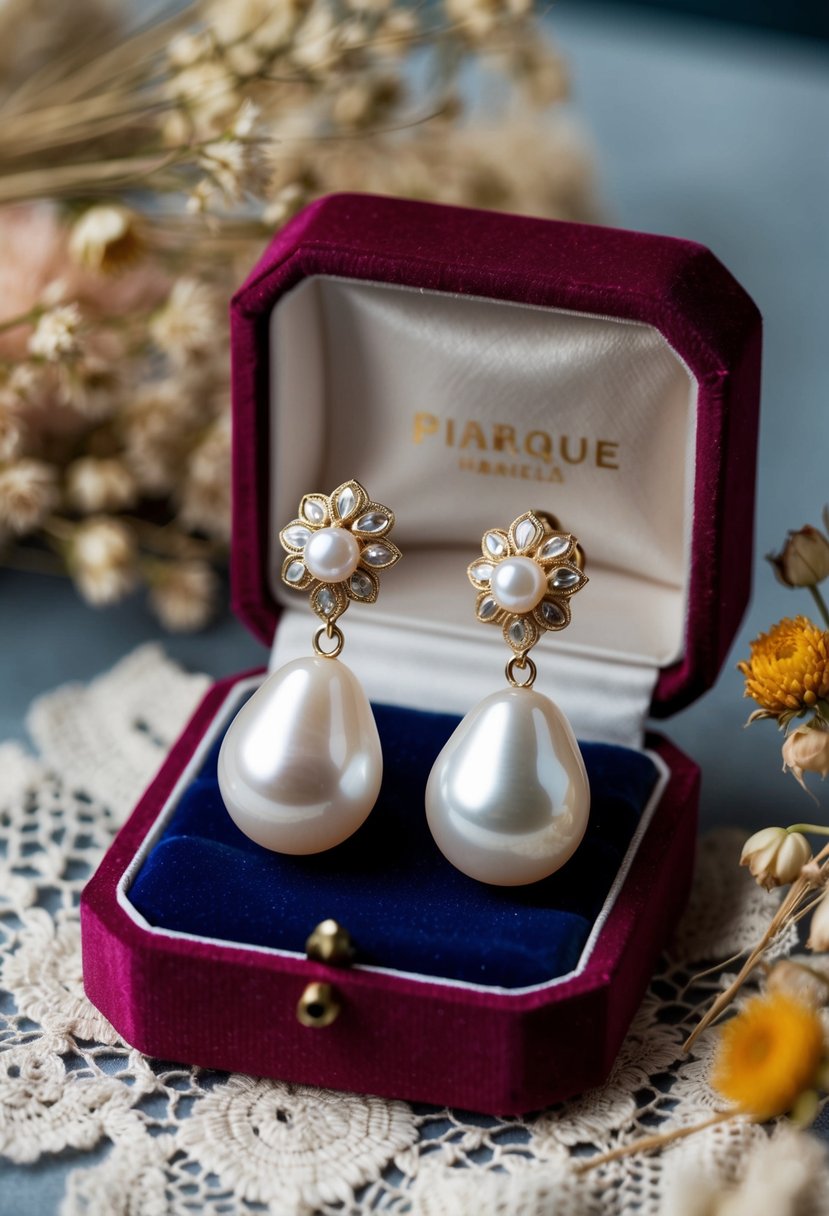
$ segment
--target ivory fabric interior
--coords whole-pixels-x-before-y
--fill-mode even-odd
[[[359,962],[442,979],[509,988],[545,983],[575,968],[660,777],[655,762],[645,754],[601,744],[585,744],[583,751],[591,783],[592,809],[588,831],[577,853],[561,871],[541,883],[514,889],[485,886],[459,873],[439,854],[426,825],[423,801],[426,781],[434,759],[458,722],[455,716],[374,705],[384,755],[385,773],[379,800],[364,826],[341,846],[317,856],[291,857],[269,852],[243,835],[226,813],[218,788],[215,765],[225,725],[217,730],[206,759],[182,794],[129,889],[128,900],[152,926],[223,941],[302,952],[307,935],[322,920],[332,916],[348,928],[359,948]]]
[[[691,514],[696,385],[686,366],[653,326],[497,301],[324,277],[308,278],[279,302],[271,321],[271,530],[269,560],[274,596],[287,608],[276,634],[272,666],[308,652],[313,623],[305,599],[281,586],[279,528],[295,516],[301,495],[356,477],[398,516],[394,536],[405,557],[383,577],[378,604],[348,612],[348,653],[371,695],[389,700],[389,671],[393,671],[394,699],[403,705],[463,711],[497,686],[507,653],[499,629],[482,626],[473,619],[474,594],[464,573],[487,527],[504,526],[528,508],[551,510],[582,541],[588,557],[589,586],[574,600],[573,623],[564,633],[546,635],[536,650],[541,690],[553,693],[582,736],[639,744],[658,669],[682,654]],[[434,674],[449,668],[453,674],[430,703],[423,672],[424,660]]]

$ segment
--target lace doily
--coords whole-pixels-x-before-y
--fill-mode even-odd
[[[723,1123],[658,1155],[619,1160],[578,1178],[572,1167],[588,1145],[608,1149],[653,1131],[700,1121],[712,1108],[706,1079],[713,1036],[703,1036],[687,1058],[679,1045],[722,978],[718,973],[692,983],[692,972],[753,945],[769,920],[776,902],[734,866],[742,837],[722,830],[701,842],[694,892],[671,956],[664,959],[605,1086],[527,1119],[498,1119],[183,1067],[146,1058],[126,1045],[83,995],[77,904],[82,886],[208,684],[207,677],[184,674],[155,646],[142,647],[89,686],[69,685],[36,701],[27,723],[39,754],[29,754],[14,743],[0,747],[0,1161],[32,1166],[50,1155],[71,1155],[61,1216],[190,1216],[194,1213],[352,1214],[387,1211],[443,1216],[560,1214],[564,1216],[614,1216],[633,1208],[647,1216],[664,1212],[674,1166],[692,1158],[694,1177],[731,1180],[748,1148],[767,1133],[743,1123]]]

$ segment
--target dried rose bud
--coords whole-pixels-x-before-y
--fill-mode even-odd
[[[811,858],[812,852],[808,840],[799,832],[788,832],[782,827],[770,827],[759,830],[747,840],[741,853],[740,864],[748,866],[757,883],[767,890],[793,882],[799,875],[802,868]]]
[[[809,950],[821,952],[829,950],[829,901],[824,893],[812,916],[810,928],[810,935],[806,944]]]
[[[829,731],[812,725],[799,727],[787,736],[782,747],[783,767],[784,771],[791,771],[800,785],[807,790],[803,777],[805,772],[816,772],[824,779],[829,773]]]
[[[782,550],[777,554],[769,554],[767,558],[772,565],[780,582],[789,587],[812,587],[829,576],[829,540],[816,528],[807,525],[797,531],[790,531]]]

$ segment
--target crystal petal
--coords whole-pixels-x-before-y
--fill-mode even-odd
[[[526,623],[522,620],[515,620],[509,627],[509,637],[511,642],[517,646],[521,646],[525,641],[527,637],[527,628]]]
[[[568,551],[571,544],[571,539],[566,536],[555,536],[546,541],[538,553],[538,558],[542,560],[547,560],[560,557]]]
[[[359,517],[354,525],[355,530],[366,533],[373,534],[380,533],[386,530],[389,522],[388,517],[376,511],[369,511]]]
[[[284,575],[285,580],[289,583],[297,583],[301,582],[306,573],[306,569],[303,562],[297,559],[289,564],[286,569]]]
[[[329,616],[333,614],[337,607],[337,598],[327,586],[322,586],[317,593],[316,599],[320,609],[324,615]]]
[[[353,490],[350,486],[345,486],[341,491],[337,499],[337,511],[341,519],[345,518],[356,507],[356,497]]]
[[[360,559],[370,566],[382,567],[389,563],[394,557],[393,551],[386,545],[382,543],[375,543],[365,547]]]
[[[482,585],[488,584],[492,576],[494,568],[492,564],[484,561],[481,561],[474,564],[471,568],[470,572],[474,580],[478,583]]]
[[[350,588],[353,595],[359,599],[367,599],[373,594],[373,584],[368,575],[360,571],[356,571],[351,577],[350,584]]]
[[[559,604],[552,600],[543,600],[539,608],[539,612],[544,622],[550,627],[554,627],[562,625],[566,620],[566,614]]]
[[[484,540],[484,545],[487,552],[495,558],[499,558],[505,555],[507,551],[507,544],[505,538],[501,535],[495,532],[490,532],[485,535]]]
[[[483,621],[487,621],[493,619],[496,615],[498,611],[498,604],[491,596],[487,596],[481,602],[478,609],[478,617]]]
[[[299,525],[295,525],[285,530],[284,535],[285,541],[294,548],[303,549],[310,537],[311,533],[310,529]]]
[[[549,585],[552,589],[561,590],[570,590],[580,582],[581,576],[578,571],[565,567],[561,567],[554,571],[549,581]]]
[[[536,533],[536,527],[532,520],[527,519],[520,522],[515,530],[515,538],[519,549],[523,549],[530,545],[535,537]]]
[[[325,510],[321,503],[313,499],[306,499],[303,508],[303,515],[311,524],[320,524],[324,522],[325,518]]]

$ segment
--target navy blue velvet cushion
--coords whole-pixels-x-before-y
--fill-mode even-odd
[[[649,757],[625,748],[599,744],[581,746],[591,784],[592,808],[587,836],[570,862],[547,880],[522,888],[499,888],[478,883],[457,872],[437,850],[426,825],[423,798],[430,767],[459,720],[456,716],[374,705],[384,756],[384,778],[379,800],[364,826],[345,843],[321,855],[294,857],[272,853],[246,838],[226,814],[215,775],[220,739],[180,801],[129,892],[134,905],[152,925],[212,938],[303,952],[307,936],[319,921],[332,916],[349,929],[363,962],[405,971],[505,987],[529,986],[566,973],[575,966],[620,865],[658,776]]]

